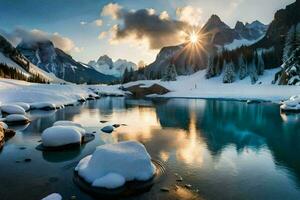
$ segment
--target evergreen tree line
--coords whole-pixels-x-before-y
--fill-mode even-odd
[[[42,77],[37,74],[33,74],[29,77],[27,77],[20,72],[16,69],[11,67],[8,67],[6,64],[0,63],[0,77],[3,78],[7,78],[20,80],[37,83],[48,83]]]
[[[234,82],[237,78],[242,80],[248,76],[250,76],[252,85],[256,83],[258,79],[258,76],[263,75],[266,66],[275,66],[275,54],[273,49],[267,50],[255,50],[249,47],[243,46],[231,51],[225,49],[220,53],[213,56],[209,58],[207,71],[206,76],[207,79],[217,76],[220,76],[223,72],[223,83],[230,83]]]
[[[275,75],[274,83],[282,85],[300,85],[300,23],[296,24],[298,25],[293,25],[289,30],[285,38],[285,43],[283,51],[282,62],[283,62],[282,66],[282,70]]]

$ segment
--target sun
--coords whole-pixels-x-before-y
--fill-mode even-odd
[[[199,38],[198,34],[193,31],[193,32],[189,34],[189,42],[193,44],[194,44],[198,43],[199,39]]]

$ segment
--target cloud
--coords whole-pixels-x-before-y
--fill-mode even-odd
[[[68,53],[82,51],[83,49],[76,46],[74,42],[74,41],[67,37],[65,37],[56,32],[54,33],[48,33],[38,29],[27,30],[22,28],[16,28],[16,29],[9,33],[3,30],[0,30],[0,34],[1,34],[15,46],[16,46],[23,40],[27,42],[33,42],[40,41],[49,40],[53,42],[54,46]]]
[[[101,32],[98,36],[99,41],[100,40],[105,38],[108,34],[108,32],[104,31],[105,32]]]
[[[184,6],[186,7],[177,8],[176,10],[176,14],[179,20],[182,21],[186,22],[193,26],[199,26],[201,21],[202,21],[202,10],[200,8],[196,8],[191,6]]]
[[[117,44],[120,42],[136,42],[139,46],[141,41],[148,43],[148,47],[151,49],[159,49],[165,46],[175,45],[181,43],[185,41],[185,37],[182,37],[182,32],[191,27],[185,22],[170,19],[169,14],[165,11],[158,15],[154,13],[156,13],[154,9],[141,9],[136,11],[124,9],[120,5],[116,4],[109,4],[103,7],[102,14],[104,16],[110,16],[114,19],[119,20],[119,24],[113,26],[111,30],[110,30],[112,37],[110,41],[111,44]]]
[[[165,11],[161,12],[161,14],[159,16],[160,19],[163,20],[169,20],[170,18],[169,14],[166,12],[168,11]]]
[[[94,23],[96,26],[100,26],[99,27],[103,25],[103,21],[100,19],[98,19],[94,21]]]
[[[101,15],[102,16],[110,16],[114,19],[116,19],[120,16],[118,16],[121,10],[122,10],[122,6],[118,5],[120,4],[114,3],[110,3],[106,5],[105,5],[102,10]]]

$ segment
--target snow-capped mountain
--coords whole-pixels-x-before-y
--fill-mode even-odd
[[[97,71],[92,68],[82,64],[76,61],[69,55],[60,49],[56,48],[51,41],[47,40],[37,41],[23,41],[16,48],[29,60],[34,64],[46,72],[53,73],[56,77],[60,78],[69,82],[78,83],[108,83],[116,79],[112,76],[104,75]]]
[[[250,45],[254,43],[264,35],[266,31],[267,26],[263,24],[258,21],[255,21],[250,24],[245,24],[241,22],[237,22],[236,26],[234,28],[230,28],[227,24],[222,21],[218,15],[212,15],[207,22],[202,28],[201,31],[205,36],[205,41],[202,41],[202,48],[199,48],[197,54],[189,52],[191,48],[184,48],[188,43],[175,46],[165,47],[161,49],[154,62],[145,68],[145,74],[147,78],[152,79],[161,78],[165,72],[168,66],[172,63],[174,64],[178,75],[184,75],[191,74],[199,70],[206,68],[208,63],[208,58],[213,55],[218,51],[222,50],[224,47],[231,50],[244,45]]]
[[[105,55],[102,55],[97,61],[97,62],[93,60],[88,63],[88,65],[92,67],[99,72],[104,74],[113,76],[118,78],[122,77],[126,69],[129,71],[133,70],[133,71],[137,70],[137,66],[135,63],[128,61],[124,59],[119,59],[114,62],[113,61],[109,56]]]
[[[48,73],[38,67],[30,62],[25,56],[14,47],[10,44],[10,42],[0,35],[0,63],[5,65],[7,67],[15,70],[20,73],[25,77],[30,78],[37,77],[37,76],[45,81],[54,82],[64,82],[64,81],[58,78],[53,74],[52,73]]]

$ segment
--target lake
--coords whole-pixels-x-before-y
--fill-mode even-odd
[[[137,140],[143,143],[146,147],[153,159],[161,161],[166,169],[165,176],[161,177],[149,192],[128,199],[218,199],[222,200],[247,199],[300,199],[300,115],[285,115],[280,113],[279,106],[271,103],[249,104],[245,102],[233,101],[193,99],[166,99],[138,100],[119,97],[107,97],[94,101],[90,101],[80,105],[55,111],[31,111],[29,115],[33,122],[26,126],[12,127],[17,130],[16,136],[8,141],[0,153],[0,200],[39,199],[57,191],[66,199],[75,196],[79,199],[94,199],[82,191],[73,183],[73,171],[79,160],[92,153],[97,146],[106,143],[128,140]],[[96,139],[78,149],[59,152],[43,152],[35,149],[40,143],[40,136],[43,130],[49,127],[57,120],[70,120],[81,123],[90,132],[96,131]],[[126,125],[118,128],[111,134],[101,133],[100,127],[105,126],[99,120],[107,120],[111,124],[117,123]],[[183,180],[177,183],[175,174],[179,174]],[[162,186],[171,190],[167,192],[161,191]],[[31,162],[23,162],[27,158],[31,158]]]

